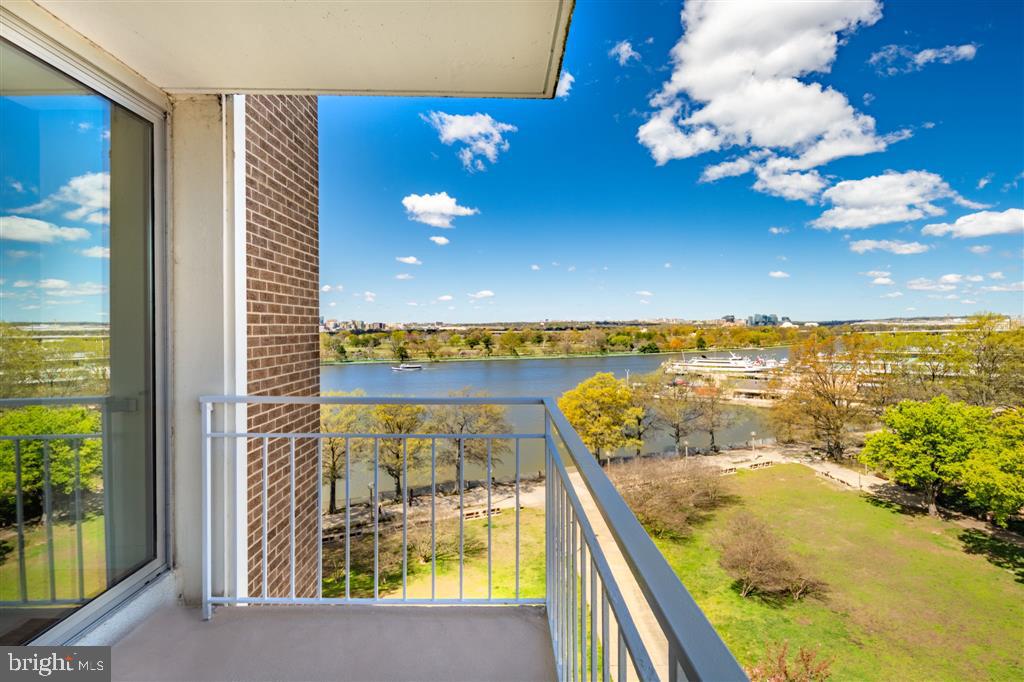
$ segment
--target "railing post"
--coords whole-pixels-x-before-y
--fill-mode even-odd
[[[211,553],[211,516],[210,427],[212,404],[203,402],[201,406],[201,528],[202,576],[202,620],[208,620],[212,617],[211,590],[212,558]],[[105,460],[104,465],[104,472],[108,468]]]

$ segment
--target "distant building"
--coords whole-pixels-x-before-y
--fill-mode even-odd
[[[736,320],[735,315],[724,315],[722,318],[723,321],[727,323],[735,323]]]
[[[807,322],[803,324],[803,326],[809,328],[818,327],[820,323],[814,322]]]
[[[747,317],[747,326],[774,326],[779,323],[779,319],[777,315],[773,314],[763,314],[757,313]]]

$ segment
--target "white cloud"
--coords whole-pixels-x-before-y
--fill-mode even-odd
[[[566,99],[569,95],[574,82],[575,78],[571,73],[566,70],[562,70],[560,78],[556,90],[556,97]]]
[[[937,282],[927,278],[917,278],[907,283],[907,288],[918,291],[936,291],[938,292],[951,291],[956,289],[955,285]]]
[[[954,284],[962,282],[965,276],[957,273],[949,273],[941,276],[938,281],[942,283],[950,284]]]
[[[89,122],[80,122],[76,124],[79,132],[86,132],[92,128],[92,124]]]
[[[667,269],[671,269],[672,267],[672,263],[670,262],[666,262],[663,267]]]
[[[1004,285],[991,285],[993,286],[982,287],[982,291],[991,292],[1019,292],[1024,291],[1024,281],[1022,281]]]
[[[422,261],[420,261],[417,257],[413,256],[407,256],[403,257],[396,257],[395,260],[401,263],[409,265],[422,265]]]
[[[46,296],[64,298],[106,294],[109,288],[103,284],[88,282],[73,284],[67,280],[55,278],[46,278],[35,282],[24,280],[15,281],[13,286],[17,288],[39,288]]]
[[[110,259],[110,247],[95,246],[94,247],[90,247],[81,251],[81,255],[91,258],[106,259]]]
[[[964,304],[972,305],[977,303],[977,301],[976,300],[968,299],[963,299],[960,301],[963,305]]]
[[[978,255],[982,255],[986,254],[991,250],[991,246],[987,245],[977,245],[971,246],[968,250],[972,253]]]
[[[18,280],[13,283],[13,287],[18,288],[25,288],[30,287],[34,284],[30,281],[26,280]]]
[[[609,56],[616,59],[620,66],[625,66],[631,60],[640,61],[641,56],[634,49],[630,42],[626,40],[621,40],[614,45],[608,53]]]
[[[886,286],[895,284],[893,280],[889,277],[883,276],[875,277],[871,282],[872,285],[881,285]]]
[[[14,214],[42,214],[61,209],[66,209],[62,216],[68,220],[93,224],[109,224],[110,179],[109,174],[104,172],[95,172],[73,177],[55,193],[35,204],[11,210]]]
[[[420,195],[410,194],[402,199],[402,203],[406,210],[409,219],[439,228],[451,228],[453,219],[460,216],[475,215],[479,213],[478,209],[459,206],[456,199],[445,192]]]
[[[499,153],[509,150],[509,143],[505,138],[505,133],[518,131],[514,125],[497,121],[487,114],[477,113],[470,115],[449,114],[444,112],[431,111],[427,114],[421,114],[421,118],[435,128],[439,133],[439,139],[444,145],[461,144],[458,155],[465,168],[470,171],[485,170],[484,158],[492,164],[496,162]]]
[[[443,295],[438,297],[438,301],[446,302],[451,301],[453,300],[453,296],[449,295]]]
[[[990,183],[994,177],[994,173],[989,173],[978,180],[977,189],[982,189]]]
[[[850,251],[861,254],[877,250],[884,251],[898,255],[910,255],[923,253],[929,250],[931,246],[917,242],[908,242],[897,240],[875,240],[868,239],[854,241],[850,243]]]
[[[977,45],[972,44],[954,45],[949,45],[939,48],[931,48],[915,51],[906,46],[892,44],[885,46],[870,56],[868,63],[874,66],[880,75],[889,76],[921,70],[927,65],[934,62],[949,64],[959,61],[972,61],[977,52]]]
[[[701,180],[709,181],[762,168],[754,189],[806,201],[825,186],[818,174],[806,172],[838,158],[883,151],[889,143],[908,136],[907,130],[891,136],[876,135],[874,118],[855,110],[841,92],[804,77],[830,72],[841,36],[881,19],[881,2],[732,2],[708,0],[688,0],[682,11],[683,35],[671,51],[673,73],[649,102],[656,112],[638,129],[637,137],[660,166],[669,161],[733,147],[750,149],[745,159],[729,161],[707,168]]]
[[[784,278],[788,278],[791,276],[787,272],[781,271],[772,271],[768,273],[770,277],[779,279]]]
[[[655,295],[651,292],[646,290],[639,290],[634,293],[638,296],[640,296],[646,298],[652,297]]]
[[[328,305],[330,307],[336,307],[337,303],[335,301],[331,301]]]
[[[532,264],[529,268],[533,271],[538,271],[542,268],[540,266],[536,264]]]
[[[882,174],[857,180],[848,180],[837,183],[823,193],[822,199],[834,205],[812,222],[812,226],[821,229],[859,229],[887,223],[911,221],[926,217],[943,215],[946,211],[932,202],[942,199],[949,199],[962,206],[973,208],[984,208],[984,206],[963,198],[957,193],[938,175],[925,171],[909,171],[901,173],[889,170]]]
[[[322,292],[327,293],[331,291],[333,286],[329,285],[324,285],[320,288]]]
[[[370,291],[364,291],[361,295],[365,302],[370,303],[374,303],[376,299],[377,293]],[[360,296],[357,293],[356,296]]]
[[[52,243],[60,241],[79,241],[87,239],[91,236],[90,232],[82,228],[56,226],[52,223],[37,219],[18,216],[0,216],[0,239],[34,243]]]
[[[400,273],[395,276],[395,279],[405,281],[414,279],[413,275],[406,273]]]
[[[892,273],[888,271],[874,270],[870,271],[859,273],[869,277],[887,277]]]
[[[428,239],[437,245],[442,246],[449,244],[451,242],[448,238],[441,236],[432,236]]]
[[[22,183],[16,180],[9,180],[9,186],[17,193],[24,193],[25,191],[24,187]]]
[[[1005,277],[1004,273],[1000,271],[994,271],[987,274],[988,278],[994,280],[1003,280]]]
[[[748,172],[753,168],[753,164],[748,158],[740,158],[730,160],[707,166],[703,170],[699,180],[701,182],[713,182],[726,177],[732,177],[742,175]]]
[[[953,223],[939,223],[926,225],[922,230],[922,234],[940,236],[948,234],[955,238],[972,238],[1003,234],[1024,234],[1024,210],[1017,208],[1011,208],[1002,212],[988,211],[982,211],[960,217]]]
[[[881,298],[898,298],[903,296],[903,292],[895,291],[880,295]]]
[[[576,270],[576,266],[574,265],[572,265],[567,268],[568,273],[569,272],[575,272]]]
[[[862,96],[862,100],[865,106],[869,106],[875,101],[876,97],[873,93],[867,92]]]
[[[489,290],[481,290],[474,293],[467,294],[471,299],[478,300],[483,299],[490,298],[495,296],[494,292]]]
[[[789,228],[785,227],[769,227],[768,230],[770,234],[775,235],[781,235],[786,234],[790,232]]]
[[[420,304],[414,301],[410,301],[406,303],[407,306],[416,307]]]

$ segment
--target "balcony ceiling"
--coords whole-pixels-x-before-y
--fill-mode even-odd
[[[37,0],[39,5],[168,93],[314,93],[516,97],[537,98],[554,96],[574,0],[407,0],[402,2],[235,0],[124,2],[116,0]]]

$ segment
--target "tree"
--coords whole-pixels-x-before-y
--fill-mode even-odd
[[[670,461],[658,460],[639,460],[609,469],[609,477],[646,530],[653,535],[674,538],[687,537],[695,521],[703,514],[717,506],[722,496],[723,480],[718,469],[695,459]]]
[[[700,430],[708,432],[710,439],[710,447],[712,451],[717,451],[715,432],[725,428],[734,422],[735,416],[726,403],[726,388],[723,384],[708,380],[694,387],[691,392],[695,414],[694,425]]]
[[[6,411],[0,414],[0,435],[101,434],[101,416],[98,410],[83,406],[56,407],[48,406],[30,406]],[[41,513],[45,479],[44,441],[24,439],[20,441],[21,489],[27,517]],[[49,445],[49,466],[51,490],[56,494],[68,496],[74,494],[76,481],[75,462],[75,442],[63,440],[50,440]],[[15,448],[13,440],[0,441],[0,526],[14,523],[16,510],[16,492]],[[82,490],[95,491],[102,487],[102,442],[98,437],[78,441],[79,479]]]
[[[983,445],[965,461],[960,474],[960,484],[971,501],[988,511],[997,524],[1005,525],[1008,517],[1024,508],[1024,408],[1019,407],[1001,412],[992,419],[990,431]]]
[[[409,358],[410,354],[405,344],[407,335],[404,331],[397,330],[392,332],[389,338],[389,346],[396,361],[403,362]]]
[[[696,338],[695,344],[696,350],[705,350],[708,344],[707,343],[704,336],[702,334],[698,334]]]
[[[812,435],[821,442],[828,457],[838,459],[844,455],[851,426],[864,424],[869,416],[868,407],[858,393],[860,386],[869,378],[870,358],[855,337],[846,337],[841,341],[837,339],[816,340],[810,339],[793,349],[789,366],[791,373],[790,392],[785,399],[793,402],[787,407],[804,415]]]
[[[345,477],[346,440],[348,445],[350,465],[353,455],[365,454],[369,447],[365,439],[347,439],[341,436],[323,437],[322,447],[323,483],[329,487],[329,514],[337,514],[336,482]],[[321,405],[320,424],[321,433],[355,433],[368,432],[370,425],[370,407],[362,405],[336,404]],[[356,390],[350,393],[340,392],[325,392],[323,396],[362,396],[366,394],[361,390]]]
[[[991,414],[987,409],[951,401],[944,395],[927,402],[904,401],[886,410],[882,419],[886,429],[869,437],[860,456],[861,461],[867,465],[884,469],[895,482],[924,490],[929,514],[937,515],[937,498],[944,488],[958,481],[964,461],[985,444]]]
[[[509,330],[500,335],[498,343],[499,347],[505,350],[509,355],[518,356],[518,350],[523,344],[523,338],[521,334],[513,330]]]
[[[1024,329],[1008,330],[1003,327],[1008,323],[1003,316],[987,314],[973,317],[969,323],[953,335],[953,340],[948,349],[955,379],[954,385],[958,395],[971,404],[992,406],[1024,403]]]
[[[342,335],[324,335],[323,344],[324,348],[328,353],[333,355],[335,360],[344,361],[348,360],[347,353]]]
[[[628,434],[634,441],[636,457],[640,457],[645,436],[656,427],[656,416],[653,407],[655,397],[662,387],[661,377],[657,372],[653,374],[641,377],[629,387],[632,393],[632,403],[637,410],[634,421],[627,429]]]
[[[628,436],[626,430],[637,418],[640,410],[634,406],[632,393],[623,381],[617,379],[610,373],[598,373],[563,394],[558,403],[560,409],[583,441],[599,460],[605,451],[610,455],[617,449],[635,444],[635,439]]]
[[[439,462],[455,466],[455,481],[462,481],[462,465],[458,456],[461,448],[463,461],[486,467],[488,448],[486,439],[460,437],[472,434],[498,434],[511,433],[512,429],[506,418],[505,410],[502,406],[485,404],[458,404],[454,405],[440,405],[433,409],[427,419],[427,429],[434,433],[457,434],[452,438],[442,439],[439,444]],[[502,457],[511,451],[508,440],[491,440],[491,464],[500,462]],[[448,394],[452,397],[487,397],[486,393],[472,393],[468,387]]]
[[[45,357],[43,347],[40,342],[34,339],[25,332],[10,323],[0,323],[0,397],[23,397],[36,395],[40,384],[43,380]]]
[[[405,485],[403,474],[403,454],[405,461],[405,468],[412,470],[424,465],[422,454],[428,444],[422,439],[396,438],[379,438],[378,465],[393,479],[396,497],[401,500]],[[426,412],[422,406],[401,404],[381,404],[374,407],[371,414],[371,427],[373,432],[381,434],[411,434],[421,432]]]
[[[688,385],[674,385],[665,387],[652,397],[651,406],[657,426],[667,431],[673,440],[676,456],[682,454],[681,444],[693,429],[698,416],[696,405]]]
[[[660,352],[658,345],[654,341],[650,341],[638,347],[637,350],[639,353],[646,354],[656,353]]]
[[[481,342],[484,348],[486,357],[492,355],[494,342],[493,336],[490,333],[484,332],[481,337]]]

